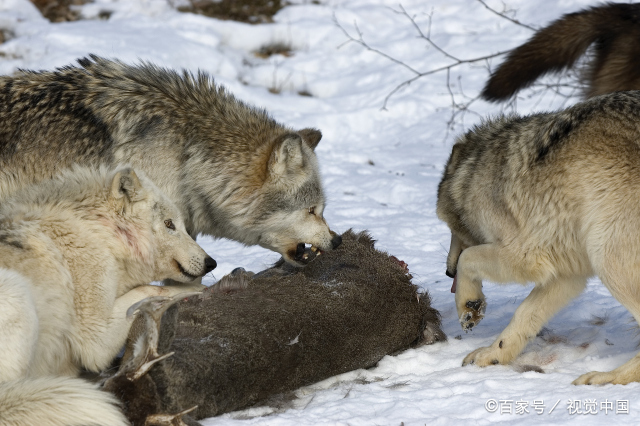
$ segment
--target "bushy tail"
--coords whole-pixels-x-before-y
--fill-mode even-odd
[[[636,31],[640,24],[638,17],[640,13],[640,4],[608,4],[590,8],[578,12],[565,15],[548,26],[536,32],[530,40],[512,51],[507,58],[491,76],[481,94],[484,99],[491,101],[500,101],[508,99],[521,89],[530,85],[539,77],[547,73],[557,72],[570,67],[584,54],[590,45],[597,41],[607,43],[624,33]]]
[[[0,383],[0,426],[120,426],[128,425],[128,422],[118,407],[118,402],[115,397],[106,392],[100,391],[95,385],[80,379],[63,377],[47,377],[43,378],[25,379]]]

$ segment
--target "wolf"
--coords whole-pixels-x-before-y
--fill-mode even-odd
[[[340,237],[331,231],[324,218],[325,201],[315,150],[322,136],[319,130],[308,128],[296,131],[276,122],[265,111],[246,105],[219,86],[205,73],[179,73],[146,63],[135,66],[94,56],[78,60],[80,66],[69,66],[48,72],[26,71],[0,79],[0,200],[28,184],[53,176],[60,168],[76,164],[112,164],[124,162],[142,171],[175,202],[184,218],[187,230],[194,238],[199,234],[235,240],[247,245],[258,245],[282,254],[285,260],[295,265],[304,266],[313,252],[330,250],[340,245]]]
[[[510,52],[506,59],[490,77],[481,94],[484,99],[491,101],[501,101],[506,100],[544,74],[558,72],[570,68],[586,53],[588,48],[593,45],[592,54],[588,55],[587,65],[581,74],[581,79],[584,84],[584,97],[588,98],[616,91],[633,90],[640,90],[640,4],[606,3],[602,5],[588,8],[575,13],[566,14],[545,28],[538,30],[530,40]]]
[[[127,314],[129,307],[154,296],[171,297],[185,292],[189,285],[171,286],[143,285],[152,281],[166,279],[187,283],[211,271],[217,265],[187,233],[179,210],[147,177],[129,167],[97,168],[75,166],[55,177],[24,188],[17,193],[4,199],[0,205],[0,351],[0,425],[49,424],[53,425],[126,424],[113,399],[77,377],[81,368],[96,372],[108,367],[124,344],[135,315]]]
[[[553,315],[584,290],[588,278],[596,274],[614,297],[640,322],[640,214],[638,207],[640,200],[640,91],[628,91],[596,97],[562,111],[521,116],[501,117],[482,123],[458,139],[454,145],[438,188],[437,214],[451,229],[451,247],[447,261],[447,275],[456,277],[455,303],[463,330],[471,330],[483,318],[486,304],[482,289],[483,280],[499,283],[535,283],[534,289],[517,309],[512,320],[491,346],[477,349],[464,358],[463,364],[487,365],[510,363]],[[640,380],[640,354],[611,372],[592,372],[580,376],[573,384],[624,384]]]

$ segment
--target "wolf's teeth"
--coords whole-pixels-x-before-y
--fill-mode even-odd
[[[314,246],[311,246],[310,250],[315,253],[316,252],[318,251],[318,248]]]

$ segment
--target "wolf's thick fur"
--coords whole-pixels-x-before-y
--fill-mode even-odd
[[[187,233],[178,209],[149,179],[127,167],[112,169],[101,167],[97,169],[76,166],[57,177],[22,189],[19,193],[4,199],[0,207],[0,355],[0,425],[52,424],[69,425],[102,424],[106,425],[125,424],[112,399],[76,378],[81,367],[94,372],[108,367],[126,340],[133,317],[126,312],[132,304],[151,296],[185,293],[185,286],[163,286],[143,285],[155,280],[168,279],[187,282],[210,271],[216,264]]]
[[[330,250],[339,243],[339,238],[331,233],[323,217],[325,202],[314,150],[321,138],[321,133],[315,129],[292,130],[271,119],[265,111],[250,107],[236,99],[205,74],[180,74],[149,64],[133,66],[92,56],[79,61],[81,67],[68,66],[53,72],[24,72],[13,77],[0,77],[0,199],[28,184],[54,175],[58,169],[75,163],[88,164],[126,162],[147,174],[180,208],[189,233],[194,237],[200,233],[236,240],[248,245],[259,245],[281,253],[287,261],[298,265],[306,263],[304,242],[323,250]]]
[[[454,146],[438,191],[437,214],[452,230],[452,243],[447,262],[447,275],[457,276],[456,306],[463,329],[469,330],[482,319],[485,306],[482,284],[483,279],[498,283],[535,283],[534,289],[519,307],[510,323],[491,346],[474,351],[465,358],[464,364],[473,363],[482,366],[512,361],[550,318],[573,298],[584,290],[588,276],[597,275],[614,296],[640,321],[640,155],[640,91],[632,91],[600,96],[557,113],[536,114],[526,117],[504,117],[483,123],[460,138]],[[626,383],[640,380],[640,354],[620,367],[608,373],[594,372],[583,375],[573,383],[579,384]]]
[[[521,89],[527,87],[544,74],[558,72],[564,69],[571,68],[590,46],[594,45],[593,54],[582,74],[582,79],[585,85],[585,97],[591,97],[616,91],[640,89],[640,4],[625,4],[607,3],[600,6],[593,7],[574,13],[566,14],[548,26],[536,32],[531,39],[511,52],[507,58],[491,76],[482,93],[482,97],[491,101],[500,101],[508,99]]]
[[[116,426],[129,424],[121,412],[117,399],[107,392],[98,389],[96,385],[77,378],[49,376],[37,378],[23,379],[0,383],[0,426],[32,426],[36,425],[57,426]]]

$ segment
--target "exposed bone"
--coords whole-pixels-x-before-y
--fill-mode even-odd
[[[146,363],[151,362],[156,363],[159,356],[157,351],[158,339],[161,320],[166,310],[179,301],[188,297],[201,294],[200,292],[185,292],[172,297],[155,296],[144,299],[131,306],[126,313],[128,317],[138,314],[144,318],[147,332],[140,336],[135,345],[143,345],[134,356],[131,362],[139,368],[144,368]],[[145,373],[135,373],[134,376],[139,377]],[[169,356],[165,355],[163,359]]]
[[[123,401],[127,415],[134,426],[151,426],[155,425],[164,426],[188,426],[183,420],[182,416],[196,409],[196,406],[176,414],[157,414],[162,410],[160,401],[153,392],[148,391],[155,388],[155,384],[151,378],[147,376],[148,371],[156,364],[172,356],[175,352],[170,352],[163,355],[158,355],[158,344],[161,320],[164,313],[177,302],[191,296],[201,294],[200,292],[185,292],[172,297],[149,297],[131,306],[127,312],[127,316],[137,315],[141,318],[144,329],[137,335],[128,359],[123,360],[119,369],[116,374],[104,381],[103,389],[114,393]],[[138,395],[150,395],[150,398],[138,398]]]
[[[156,414],[147,416],[145,423],[145,426],[189,426],[183,421],[182,417],[187,414],[197,409],[197,405],[190,408],[185,410],[184,410],[179,413],[171,415],[172,414]]]

